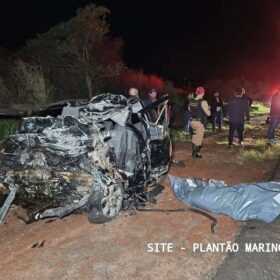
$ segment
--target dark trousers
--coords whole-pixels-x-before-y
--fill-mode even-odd
[[[237,131],[238,137],[240,142],[243,141],[244,137],[244,122],[240,123],[237,123],[229,122],[229,129],[228,140],[229,144],[232,144],[233,142],[234,132]]]
[[[222,124],[223,116],[222,111],[217,111],[213,113],[212,118],[212,130],[215,130],[216,129],[216,125],[218,125],[218,129],[221,130],[222,126]]]
[[[275,131],[277,127],[280,123],[280,117],[270,117],[269,123],[268,134],[268,139],[273,140],[275,139]]]

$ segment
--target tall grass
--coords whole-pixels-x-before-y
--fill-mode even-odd
[[[0,124],[0,141],[2,141],[4,139],[9,135],[16,131],[18,127],[17,123],[13,121],[1,121]]]
[[[190,140],[190,136],[189,133],[185,132],[186,131],[180,130],[170,129],[169,132],[171,139],[172,142],[188,142]]]
[[[267,144],[262,142],[266,140],[256,140],[256,144],[253,146],[249,147],[249,149],[245,149],[240,152],[237,158],[237,162],[240,164],[243,164],[251,161],[260,163],[265,161],[269,161],[278,159],[280,156],[280,144],[276,144],[272,146],[267,146]]]
[[[270,110],[269,107],[268,107],[263,104],[259,102],[254,102],[251,107],[250,114],[251,118],[252,117],[260,116],[268,114]]]

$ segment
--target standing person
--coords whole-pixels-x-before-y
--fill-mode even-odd
[[[157,100],[157,90],[153,88],[149,90],[148,94],[148,98],[144,100],[143,99],[143,103],[145,106],[154,102]],[[158,113],[156,109],[152,109],[154,110],[151,110],[149,114],[152,121],[154,122],[156,121],[158,117]]]
[[[269,121],[268,136],[268,141],[270,144],[274,144],[275,142],[275,131],[277,127],[280,123],[280,87],[277,92],[273,95],[271,102],[270,117]]]
[[[206,90],[202,87],[198,87],[196,90],[196,97],[190,101],[190,105],[189,105],[191,117],[190,127],[191,126],[193,132],[192,139],[192,157],[195,158],[202,158],[202,156],[200,152],[203,140],[205,128],[204,125],[206,118],[211,115],[207,101],[203,100],[204,95]]]
[[[128,94],[129,92],[129,97],[132,97],[139,98],[139,96],[138,89],[137,89],[133,87],[132,87],[130,88],[129,89],[129,90]]]
[[[227,105],[227,109],[229,118],[229,129],[228,140],[229,148],[232,148],[233,142],[234,132],[237,131],[239,142],[243,147],[244,143],[244,126],[245,120],[250,120],[249,109],[249,104],[247,99],[243,98],[243,95],[245,90],[242,88],[236,88],[235,95],[235,97],[231,98],[228,103]]]
[[[149,90],[148,93],[148,98],[144,99],[143,101],[144,105],[147,105],[156,101],[157,99],[157,90],[153,88]]]
[[[193,93],[189,93],[185,98],[184,103],[184,110],[185,114],[184,115],[184,119],[183,130],[187,132],[189,132],[190,124],[190,120],[191,116],[189,106],[191,99],[193,99]]]
[[[242,88],[243,92],[243,98],[246,99],[249,105],[249,109],[250,108],[253,102],[253,99],[249,96],[247,95],[245,90],[246,89]]]
[[[223,114],[223,109],[224,103],[221,97],[220,96],[219,92],[215,92],[214,95],[214,97],[211,103],[211,107],[212,123],[212,130],[215,131],[216,129],[216,125],[218,125],[218,129],[220,132],[222,128]]]

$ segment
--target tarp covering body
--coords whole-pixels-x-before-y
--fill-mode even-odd
[[[224,214],[236,220],[242,221],[253,220],[259,220],[270,223],[274,221],[280,214],[280,182],[249,183],[242,183],[230,186],[227,185],[222,181],[211,179],[206,183],[203,181],[192,177],[184,179],[169,175],[169,180],[174,193],[179,200],[193,207],[196,207],[216,213],[220,214]]]

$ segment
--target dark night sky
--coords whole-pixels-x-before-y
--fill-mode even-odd
[[[50,27],[75,15],[75,10],[91,2],[104,5],[112,11],[108,19],[111,26],[111,35],[115,37],[122,37],[125,43],[124,52],[124,60],[128,67],[137,68],[143,68],[146,73],[154,73],[181,83],[184,78],[188,80],[200,80],[236,74],[238,70],[238,62],[246,59],[253,60],[261,55],[266,51],[274,37],[271,33],[274,29],[272,12],[280,8],[279,1],[275,0],[204,0],[191,1],[183,0],[164,1],[128,0],[95,1],[77,0],[39,0],[13,0],[0,3],[0,45],[11,50],[15,49],[23,45],[26,39],[35,37],[37,33],[46,32]]]

